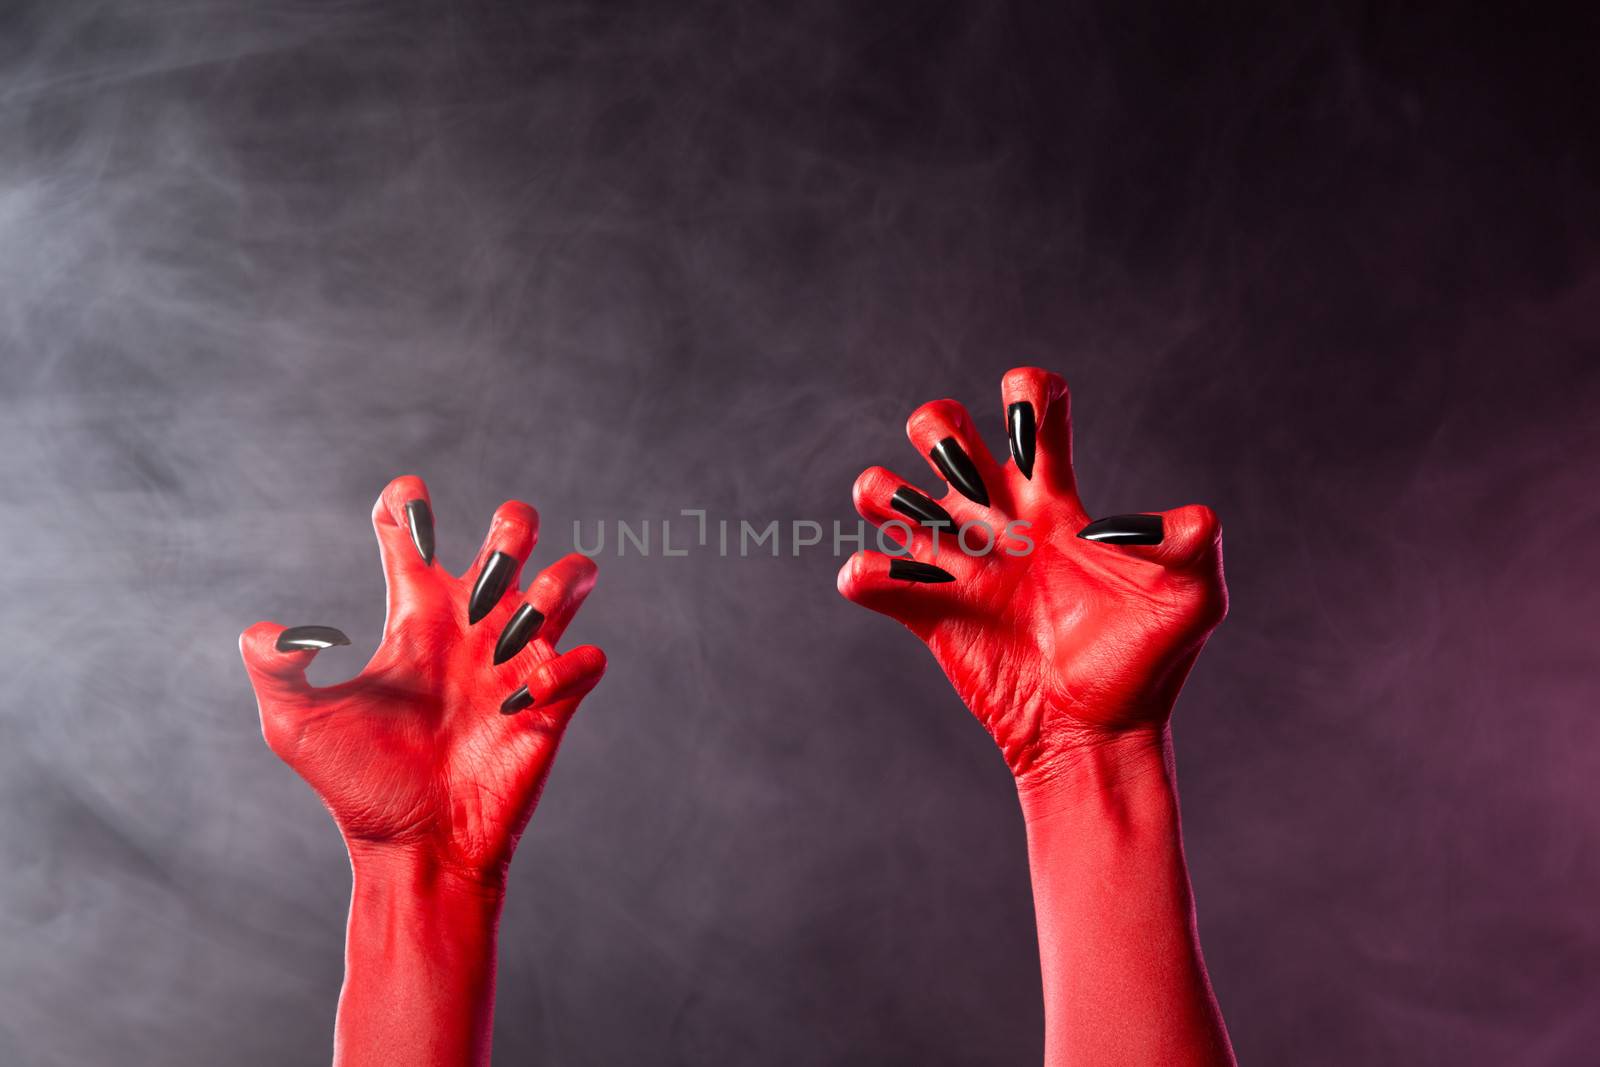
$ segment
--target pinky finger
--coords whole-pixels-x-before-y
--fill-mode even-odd
[[[503,714],[512,715],[535,705],[546,706],[569,702],[575,703],[585,696],[599,683],[606,669],[606,656],[597,646],[587,645],[577,647],[542,663],[531,672],[526,683],[504,701],[500,709]]]
[[[959,576],[941,567],[902,557],[891,557],[877,552],[863,551],[854,554],[840,569],[836,586],[844,599],[911,625],[921,618],[931,620],[948,612],[955,602]]]

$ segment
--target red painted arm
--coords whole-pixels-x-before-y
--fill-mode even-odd
[[[862,516],[878,526],[898,519],[917,563],[859,552],[840,570],[839,587],[844,597],[897,619],[924,640],[968,707],[990,732],[1015,776],[1028,833],[1046,1007],[1047,1065],[1232,1065],[1233,1053],[1202,962],[1181,841],[1168,723],[1175,699],[1202,645],[1226,612],[1218,523],[1208,508],[1190,506],[1156,516],[1119,516],[1092,524],[1078,499],[1072,466],[1069,400],[1064,381],[1046,371],[1022,367],[1002,382],[1014,461],[1001,466],[989,454],[964,408],[948,399],[924,405],[910,418],[907,435],[953,488],[936,504],[881,467],[860,476],[853,495]],[[946,519],[956,527],[971,523],[962,549]],[[982,555],[986,527],[996,534],[994,550]]]
[[[589,645],[558,655],[553,648],[594,583],[596,567],[582,555],[567,556],[541,573],[523,596],[517,577],[537,537],[538,515],[524,503],[509,502],[498,509],[480,554],[464,576],[454,577],[433,561],[432,511],[421,480],[403,476],[387,486],[372,512],[389,590],[384,639],[369,664],[351,681],[323,688],[309,686],[304,670],[318,648],[347,641],[336,629],[257,623],[241,636],[241,651],[259,703],[263,732],[269,746],[310,784],[331,812],[347,844],[354,877],[346,950],[346,977],[338,1009],[334,1061],[340,1067],[488,1064],[493,1013],[496,932],[510,859],[548,775],[562,733],[581,700],[604,672],[604,654]]]

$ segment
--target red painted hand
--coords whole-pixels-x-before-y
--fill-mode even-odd
[[[881,553],[859,552],[842,568],[837,585],[846,598],[899,620],[924,640],[966,704],[990,732],[1024,790],[1043,788],[1088,746],[1140,731],[1161,732],[1200,648],[1227,611],[1218,523],[1209,508],[1191,506],[1152,516],[1118,516],[1084,530],[1089,518],[1078,498],[1073,469],[1068,391],[1059,375],[1020,367],[1002,380],[1014,461],[1001,466],[991,457],[963,406],[947,399],[924,404],[908,420],[908,438],[953,485],[939,503],[955,524],[982,523],[969,529],[964,543],[976,553],[986,542],[985,528],[996,534],[992,552],[969,556],[957,542],[954,529],[920,525],[911,513],[932,514],[902,479],[878,466],[865,471],[854,485],[854,500],[863,517],[880,526],[893,519],[915,527],[908,544],[916,560],[938,567],[942,574],[896,563]]]
[[[478,557],[463,577],[453,577],[433,562],[432,511],[421,479],[401,476],[385,489],[372,512],[389,590],[384,637],[375,655],[355,679],[316,689],[304,677],[315,648],[343,641],[343,635],[320,627],[285,629],[262,621],[241,637],[241,651],[257,696],[263,731],[269,747],[306,780],[328,806],[354,856],[373,851],[402,851],[438,868],[492,885],[501,885],[515,846],[541,792],[567,721],[604,672],[605,655],[590,645],[558,655],[553,648],[595,582],[596,566],[582,555],[567,555],[537,576],[519,606],[518,574],[537,538],[538,514],[528,505],[511,501],[499,507]]]
[[[1059,376],[1027,367],[1008,372],[1003,383],[1013,462],[1002,467],[988,453],[964,408],[948,399],[924,405],[909,419],[908,435],[952,487],[939,505],[880,467],[867,470],[855,483],[855,502],[863,517],[881,527],[896,519],[915,560],[858,552],[839,573],[843,596],[899,620],[924,640],[962,698],[996,741],[1015,776],[1027,831],[1044,989],[1047,1067],[1166,1064],[1188,1067],[1231,1067],[1234,1058],[1200,953],[1192,895],[1183,857],[1168,722],[1174,701],[1202,645],[1226,612],[1218,524],[1209,509],[1191,506],[1156,515],[1123,515],[1090,523],[1077,495],[1072,465],[1068,393]],[[967,537],[937,526],[952,521]]]

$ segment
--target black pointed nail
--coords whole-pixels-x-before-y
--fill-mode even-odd
[[[1036,440],[1036,426],[1033,405],[1028,402],[1016,402],[1009,406],[1007,414],[1010,451],[1018,469],[1030,480],[1034,464]]]
[[[930,498],[908,486],[896,489],[889,504],[893,509],[923,524],[944,524],[954,529],[954,520],[942,507]]]
[[[409,501],[404,505],[412,538],[417,549],[426,564],[432,564],[435,551],[435,543],[433,519],[428,502],[420,498]]]
[[[914,560],[891,558],[889,569],[889,578],[918,583],[945,583],[954,581],[954,576],[939,567]]]
[[[350,639],[341,631],[333,627],[314,625],[307,625],[285,629],[278,637],[275,646],[278,651],[320,650],[328,647],[350,645]]]
[[[509,585],[511,576],[517,565],[516,559],[506,553],[496,551],[488,560],[481,571],[469,602],[469,624],[476,624],[498,603]]]
[[[497,665],[510,659],[523,649],[536,634],[544,621],[545,616],[530,604],[524,603],[514,614],[503,630],[494,652],[493,663]]]
[[[534,704],[534,698],[525,684],[511,694],[500,706],[501,713],[507,715],[514,714]]]
[[[1159,545],[1164,539],[1164,525],[1161,515],[1131,514],[1108,517],[1091,522],[1076,535],[1080,538],[1108,544],[1129,545]]]
[[[990,502],[986,488],[975,465],[954,437],[947,437],[941,441],[930,451],[930,455],[945,480],[960,493],[981,506],[988,506]]]

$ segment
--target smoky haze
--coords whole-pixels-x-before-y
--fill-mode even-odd
[[[1209,502],[1224,518],[1233,609],[1187,686],[1175,722],[1187,841],[1208,964],[1244,1063],[1573,1065],[1600,1043],[1600,748],[1594,619],[1600,616],[1600,261],[1589,25],[1518,25],[1375,3],[1197,15],[1145,5],[597,3],[7,1],[0,31],[0,1065],[325,1063],[341,971],[349,872],[337,834],[312,794],[263,746],[235,639],[254,620],[339,625],[355,642],[318,658],[316,682],[352,675],[379,641],[384,590],[366,515],[392,475],[429,480],[445,565],[466,567],[498,502],[525,498],[544,514],[543,563],[571,548],[571,522],[659,521],[699,507],[716,517],[854,522],[849,485],[874,462],[936,486],[901,430],[914,405],[945,395],[967,402],[1000,450],[999,376],[1019,363],[1059,369],[1074,387],[1080,483],[1097,515]],[[515,864],[501,939],[496,1060],[543,1064],[1037,1064],[1043,1023],[1022,830],[1006,769],[914,638],[838,598],[827,547],[794,557],[601,557],[601,582],[567,641],[604,646],[612,667],[574,722]]]

